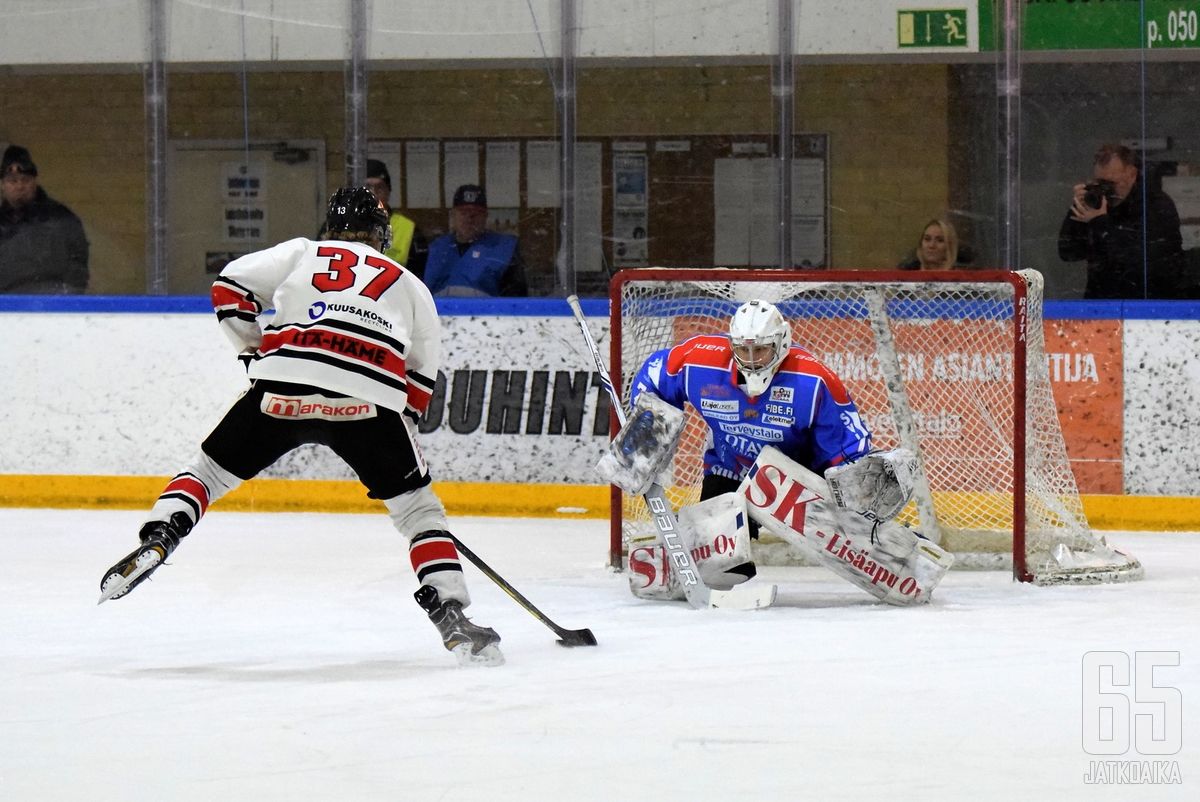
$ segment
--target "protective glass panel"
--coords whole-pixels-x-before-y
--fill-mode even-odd
[[[1033,3],[1023,7],[1020,144],[1021,175],[1020,256],[1022,265],[1043,272],[1049,297],[1100,299],[1162,299],[1196,297],[1197,196],[1198,144],[1189,124],[1197,112],[1199,72],[1194,60],[1200,4],[1145,1],[1120,3]]]
[[[214,272],[235,255],[294,236],[318,234],[328,193],[347,182],[370,181],[397,213],[395,255],[423,271],[428,243],[451,231],[455,191],[466,184],[485,188],[487,230],[517,237],[522,276],[440,285],[449,294],[603,294],[615,269],[648,265],[811,268],[1020,267],[1042,271],[1049,298],[1194,298],[1200,279],[1200,157],[1187,123],[1196,116],[1200,3],[1141,0],[1118,3],[977,1],[800,3],[781,0],[461,3],[230,0],[208,3],[98,1],[85,6],[25,4],[8,11],[0,38],[11,70],[2,77],[0,144],[13,145],[7,219],[26,194],[42,192],[77,216],[64,234],[5,240],[5,292],[204,293]],[[1107,176],[1109,201],[1104,216],[1087,211],[1083,186]]]
[[[111,293],[141,292],[144,249],[145,194],[143,77],[144,41],[129,32],[144,30],[143,4],[103,0],[86,4],[7,4],[0,27],[0,47],[6,67],[0,78],[0,194],[0,294]]]

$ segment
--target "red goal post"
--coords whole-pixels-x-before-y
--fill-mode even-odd
[[[1035,271],[804,271],[652,268],[620,271],[610,283],[611,369],[616,390],[627,403],[626,388],[648,355],[699,333],[726,333],[732,311],[744,301],[759,297],[777,305],[793,326],[793,339],[838,374],[851,393],[878,449],[905,446],[917,453],[921,466],[914,498],[898,518],[955,552],[961,566],[1011,569],[1016,579],[1044,584],[1109,582],[1140,577],[1142,568],[1135,559],[1114,550],[1090,530],[1068,459],[1046,365],[1042,316],[1042,277]],[[707,428],[690,408],[687,427],[664,487],[675,509],[698,500]],[[610,562],[620,568],[629,541],[654,536],[643,502],[613,489]],[[800,558],[781,543],[756,543],[756,560],[789,563]]]

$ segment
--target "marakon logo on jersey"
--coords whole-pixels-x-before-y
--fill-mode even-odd
[[[769,400],[773,402],[793,403],[794,391],[792,387],[774,387],[770,389]]]
[[[377,417],[377,412],[374,404],[354,399],[332,399],[319,395],[299,396],[295,397],[264,394],[260,406],[261,412],[272,417],[284,419],[318,419],[336,421],[360,420]]]

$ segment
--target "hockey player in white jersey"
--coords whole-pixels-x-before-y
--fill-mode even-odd
[[[373,498],[382,499],[397,530],[408,539],[410,561],[421,585],[414,597],[440,631],[444,645],[462,664],[502,664],[496,631],[474,624],[462,613],[470,602],[456,545],[448,530],[444,506],[432,490],[428,468],[415,441],[416,424],[432,397],[440,356],[440,324],[431,294],[420,279],[383,255],[391,236],[387,211],[368,188],[341,188],[330,199],[323,242],[297,238],[231,261],[212,285],[212,302],[220,325],[248,366],[249,386],[203,443],[198,457],[167,484],[139,532],[140,546],[107,571],[101,582],[101,601],[121,597],[149,578],[194,528],[210,504],[303,443],[320,443],[332,449],[354,470]],[[265,308],[275,309],[269,324],[261,327],[258,318]]]

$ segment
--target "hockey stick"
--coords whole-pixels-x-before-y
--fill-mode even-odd
[[[661,540],[680,579],[686,599],[693,608],[757,609],[770,606],[774,602],[777,589],[775,585],[754,585],[722,591],[710,588],[703,581],[690,552],[683,546],[676,517],[661,485],[656,482],[642,495]],[[577,296],[572,294],[566,299],[572,310],[589,348],[601,381],[612,401],[612,407],[621,426],[625,425],[626,417],[621,400],[616,391],[602,357],[589,329]]]
[[[598,643],[590,629],[568,630],[558,625],[543,613],[455,536],[451,535],[460,553],[525,609],[559,636],[558,644],[565,647],[584,646],[594,646]]]

